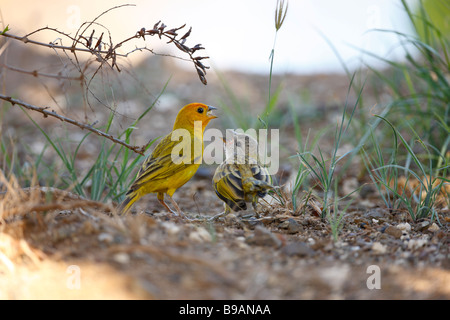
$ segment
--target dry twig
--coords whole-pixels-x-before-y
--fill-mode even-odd
[[[44,117],[53,117],[61,121],[69,123],[78,127],[92,132],[100,136],[107,138],[115,143],[120,144],[133,151],[139,154],[144,155],[147,145],[141,146],[133,146],[129,144],[122,140],[118,139],[111,135],[107,133],[101,131],[95,128],[91,125],[83,123],[77,121],[61,115],[52,110],[52,111],[46,110],[49,108],[42,107],[38,107],[16,99],[0,94],[0,99],[1,99],[10,103],[14,106],[16,104],[26,108],[30,110],[42,113]]]
[[[145,36],[153,36],[157,35],[161,40],[163,36],[169,40],[167,44],[174,43],[178,49],[189,56],[189,60],[193,62],[199,78],[203,84],[207,85],[206,74],[206,70],[210,67],[205,65],[200,61],[209,58],[205,56],[195,56],[196,52],[205,48],[200,44],[190,47],[185,44],[188,37],[190,36],[192,28],[189,29],[185,34],[178,38],[178,32],[186,26],[186,24],[180,27],[167,30],[167,26],[159,21],[150,29],[142,28],[133,35],[115,44],[113,44],[109,30],[95,21],[104,14],[114,9],[128,5],[123,5],[112,8],[104,12],[92,21],[83,23],[78,30],[75,37],[51,27],[45,27],[34,31],[24,36],[19,36],[6,32],[0,33],[0,36],[20,41],[24,43],[47,47],[56,50],[61,50],[65,52],[69,52],[73,54],[77,63],[78,70],[83,74],[86,68],[81,68],[76,52],[83,52],[92,54],[100,64],[88,83],[94,78],[100,68],[105,64],[109,65],[112,69],[116,68],[117,71],[121,71],[117,63],[117,57],[128,57],[132,52],[146,50],[156,54],[153,50],[146,47],[138,47],[127,53],[121,53],[116,51],[126,43],[132,40],[141,38],[145,40]],[[60,45],[55,41],[47,43],[37,41],[30,39],[32,35],[45,30],[52,31],[72,41],[71,46],[62,45],[62,39],[58,38]],[[96,38],[94,29],[88,37],[84,34],[92,25],[97,25],[106,29],[109,35],[109,43],[103,42],[104,32],[97,38]],[[81,32],[80,31],[84,25],[88,25]]]

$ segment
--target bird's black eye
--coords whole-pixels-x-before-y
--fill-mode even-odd
[[[198,114],[199,113],[203,113],[204,112],[204,108],[200,107],[197,109]]]

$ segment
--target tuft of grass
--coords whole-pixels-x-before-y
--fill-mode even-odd
[[[339,209],[339,203],[345,198],[351,194],[347,195],[343,198],[338,198],[338,179],[336,179],[334,183],[334,195],[333,206],[332,210],[327,210],[327,215],[326,217],[330,226],[334,242],[337,242],[340,231],[342,229],[344,221],[343,218],[349,206],[351,205],[352,201],[349,201],[343,209]]]
[[[310,173],[316,180],[318,185],[323,190],[323,199],[321,217],[323,219],[330,215],[331,204],[329,202],[329,197],[331,194],[334,181],[334,176],[337,164],[348,155],[358,150],[359,147],[354,148],[342,155],[338,156],[337,153],[341,143],[342,139],[350,125],[352,120],[360,98],[362,94],[362,87],[359,93],[356,102],[351,110],[346,124],[345,124],[348,105],[348,97],[353,84],[354,76],[353,76],[350,82],[347,94],[347,98],[341,119],[341,122],[336,125],[335,134],[335,139],[332,154],[330,159],[326,159],[319,146],[318,149],[318,156],[315,155],[310,151],[297,154],[302,164],[299,169],[299,171],[305,170],[304,166],[308,169]]]
[[[298,119],[295,115],[294,108],[291,104],[291,111],[294,127],[295,136],[298,144],[298,149],[299,151],[297,155],[289,158],[295,157],[299,159],[299,167],[297,171],[296,176],[293,182],[292,189],[291,200],[293,207],[293,211],[295,212],[299,209],[300,205],[298,200],[299,192],[300,188],[306,189],[315,187],[310,185],[310,170],[302,159],[298,154],[304,154],[308,158],[308,162],[312,160],[307,153],[306,154],[307,150],[314,150],[316,147],[320,139],[325,133],[327,129],[320,130],[315,136],[310,145],[309,145],[311,130],[309,130],[305,140],[304,144],[302,144],[303,138]]]
[[[450,38],[433,19],[421,1],[413,11],[406,1],[402,0],[402,5],[417,35],[410,35],[396,31],[378,29],[373,31],[394,34],[398,36],[405,55],[405,62],[396,62],[366,51],[361,52],[379,59],[390,67],[386,70],[378,70],[366,65],[393,95],[393,100],[382,115],[374,115],[378,122],[369,128],[364,137],[371,137],[370,144],[365,146],[361,153],[368,173],[386,206],[393,210],[406,209],[413,221],[430,216],[438,218],[437,204],[442,198],[449,204],[449,194],[445,191],[448,180],[450,129],[450,86],[449,82],[450,66]],[[388,125],[377,129],[380,121]]]
[[[447,150],[450,142],[450,134],[443,143],[443,148],[439,150],[423,141],[411,127],[415,140],[408,142],[389,120],[376,114],[375,116],[381,119],[392,129],[394,136],[394,144],[389,161],[386,164],[378,142],[373,136],[376,153],[376,157],[371,157],[365,151],[363,158],[366,165],[369,171],[370,176],[387,207],[391,209],[395,209],[406,208],[410,216],[413,221],[427,217],[431,214],[433,218],[438,218],[437,211],[435,206],[440,195],[447,200],[447,204],[449,204],[449,195],[444,186],[450,182],[448,176],[450,165],[449,157],[443,154],[441,150]],[[399,140],[406,150],[407,157],[404,165],[400,165],[398,161],[399,147],[400,145]],[[426,159],[420,159],[422,156],[415,151],[415,142],[425,150]],[[435,167],[433,163],[440,163]],[[428,160],[428,165],[423,164]]]

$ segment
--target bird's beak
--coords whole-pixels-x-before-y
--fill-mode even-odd
[[[217,108],[210,106],[208,106],[208,108],[207,115],[209,119],[214,119],[218,117],[214,115],[213,116],[212,111],[217,109]]]

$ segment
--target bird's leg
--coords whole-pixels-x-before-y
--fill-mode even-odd
[[[226,204],[224,204],[225,209],[224,212],[218,214],[213,216],[207,220],[211,221],[214,221],[219,218],[225,216],[231,212],[231,208]]]
[[[177,215],[177,213],[171,209],[168,206],[164,201],[164,193],[158,193],[157,196],[157,198],[162,205],[171,213],[175,215]],[[177,205],[176,208],[178,208],[178,211],[179,209]],[[170,198],[172,197],[169,197],[172,201],[174,201]]]
[[[179,216],[182,217],[187,218],[186,216],[181,210],[178,205],[173,198],[169,195],[168,196],[173,205],[176,209],[178,213]]]
[[[256,217],[257,218],[259,219],[260,217],[258,212],[257,211],[257,207],[258,199],[256,195],[255,195],[252,201],[252,206],[254,210]]]

